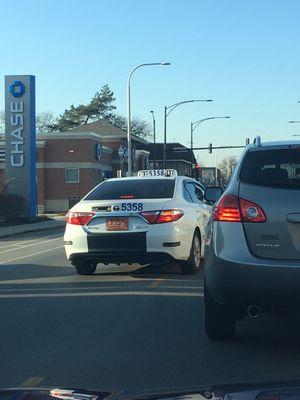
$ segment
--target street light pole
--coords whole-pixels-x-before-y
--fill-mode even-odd
[[[193,122],[191,122],[191,141],[190,142],[191,146],[191,150],[193,150]]]
[[[190,151],[191,155],[191,176],[192,178],[194,174],[193,173],[193,149],[192,151],[193,147],[193,122],[191,122],[191,153]]]
[[[165,170],[167,166],[166,155],[166,144],[167,140],[166,133],[167,126],[166,128],[167,120],[167,106],[165,106],[164,109],[164,144],[163,148],[164,156],[164,166]]]
[[[161,62],[159,63],[147,63],[141,64],[132,69],[128,77],[127,88],[127,142],[128,164],[128,176],[132,176],[132,166],[131,147],[131,86],[130,88],[132,74],[139,68],[146,66],[159,66],[157,65],[163,66],[170,65],[170,63],[165,62]]]
[[[152,115],[153,121],[153,139],[154,143],[153,152],[153,169],[156,169],[156,123],[154,113],[154,111],[150,111]]]
[[[296,120],[297,121],[292,120],[294,121],[290,121],[288,122],[292,124],[296,123],[300,123],[300,121]],[[300,136],[299,134],[293,134],[292,136],[296,137],[294,136]],[[299,100],[298,102],[300,102]]]
[[[166,152],[167,136],[167,118],[168,116],[174,109],[183,104],[197,102],[211,102],[214,100],[208,99],[202,100],[194,99],[192,100],[188,100],[179,102],[174,104],[170,106],[165,106],[164,109],[164,167],[166,170],[167,166],[167,160],[166,156],[167,150]]]
[[[202,123],[209,120],[218,119],[228,119],[232,117],[230,116],[215,116],[213,117],[209,117],[201,119],[193,123],[192,121],[191,126],[191,150],[193,150],[193,133],[196,128]]]
[[[191,124],[191,157],[192,159],[193,149],[193,134],[195,129],[202,123],[209,120],[216,119],[225,119],[232,118],[229,116],[215,116],[213,117],[209,117],[201,119],[193,123],[192,121]],[[217,160],[216,163],[217,165]]]

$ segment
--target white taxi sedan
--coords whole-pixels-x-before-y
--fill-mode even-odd
[[[73,264],[80,275],[89,275],[94,273],[98,263],[138,263],[142,264],[174,261],[179,262],[182,273],[195,274],[199,269],[204,246],[204,232],[212,209],[203,199],[204,187],[190,177],[178,176],[176,170],[148,170],[139,172],[137,177],[108,179],[98,185],[68,212],[66,216],[67,221],[64,241],[67,258]]]

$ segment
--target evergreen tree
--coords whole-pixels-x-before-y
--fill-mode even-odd
[[[96,93],[90,102],[86,105],[81,104],[77,106],[71,105],[69,109],[66,109],[62,115],[60,115],[55,124],[51,125],[53,130],[63,131],[101,119],[110,119],[113,112],[116,108],[113,104],[115,100],[114,95],[107,84],[101,88],[101,91]]]

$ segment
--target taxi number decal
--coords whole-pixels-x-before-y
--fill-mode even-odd
[[[166,170],[149,170],[149,176],[164,176],[166,172],[164,171]]]
[[[121,210],[124,211],[143,211],[143,204],[141,203],[122,203],[121,206]]]

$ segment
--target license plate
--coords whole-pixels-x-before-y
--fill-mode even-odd
[[[106,227],[107,231],[127,231],[129,223],[128,222],[128,218],[114,218],[110,219],[106,219]]]

